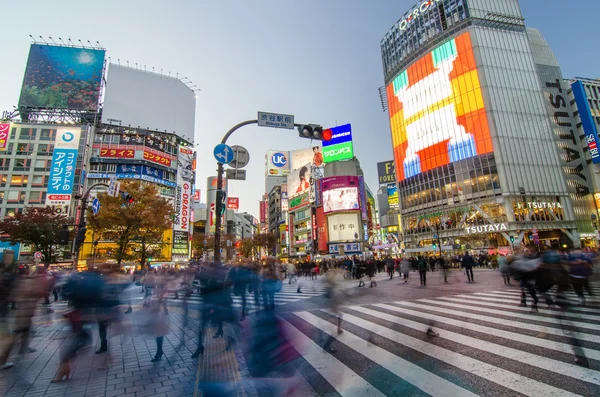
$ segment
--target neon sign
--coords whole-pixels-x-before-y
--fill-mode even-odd
[[[442,1],[443,0],[427,0],[414,7],[413,10],[406,14],[405,13],[406,17],[399,23],[399,30],[406,30],[408,26],[411,22],[422,14],[429,10],[431,6]]]

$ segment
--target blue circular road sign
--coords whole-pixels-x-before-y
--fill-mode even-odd
[[[218,144],[214,149],[213,153],[215,158],[219,163],[223,164],[227,164],[231,163],[234,159],[234,153],[231,147],[225,144]]]
[[[92,203],[92,209],[95,216],[99,211],[100,209],[100,202],[98,198],[94,198],[93,202]]]
[[[288,162],[287,158],[284,153],[278,152],[273,154],[271,160],[274,166],[279,167],[279,168],[284,167],[287,163]]]

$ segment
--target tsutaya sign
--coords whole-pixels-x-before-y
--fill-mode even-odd
[[[505,223],[500,223],[498,224],[491,224],[474,226],[466,227],[465,229],[467,234],[487,233],[507,231],[509,226]]]
[[[534,201],[536,202],[517,202],[517,208],[541,209],[552,209],[563,208],[561,204],[558,202],[540,202]]]
[[[429,10],[432,6],[443,1],[444,0],[425,0],[418,4],[409,12],[405,16],[400,22],[399,27],[400,30],[406,30],[409,24],[422,14]]]

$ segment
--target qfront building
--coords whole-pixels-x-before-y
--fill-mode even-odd
[[[574,142],[565,142],[564,136],[572,117],[558,64],[539,32],[526,29],[518,0],[426,0],[418,3],[394,25],[381,41],[381,47],[399,196],[399,234],[408,252],[446,251],[467,249],[508,251],[522,243],[566,247],[581,246],[581,233],[593,232],[589,216],[594,210],[586,168],[580,170],[581,178],[573,180],[574,158],[583,159],[579,139],[572,133]],[[557,110],[565,118],[556,121]],[[555,108],[564,103],[564,109]]]

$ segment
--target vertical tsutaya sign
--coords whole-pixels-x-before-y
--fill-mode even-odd
[[[389,183],[396,183],[396,176],[394,160],[390,160],[392,161],[381,162],[377,164],[378,172],[379,184],[382,185]]]
[[[9,136],[10,130],[10,123],[0,123],[0,151],[4,151],[8,145]]]
[[[80,137],[80,129],[58,128],[54,148],[47,192],[46,205],[68,207],[71,201]],[[63,207],[63,212],[66,212]]]
[[[175,209],[174,230],[177,231],[187,232],[190,230],[189,223],[191,212],[193,173],[194,175],[193,166],[194,158],[192,149],[188,147],[179,146],[178,153],[177,184]]]

